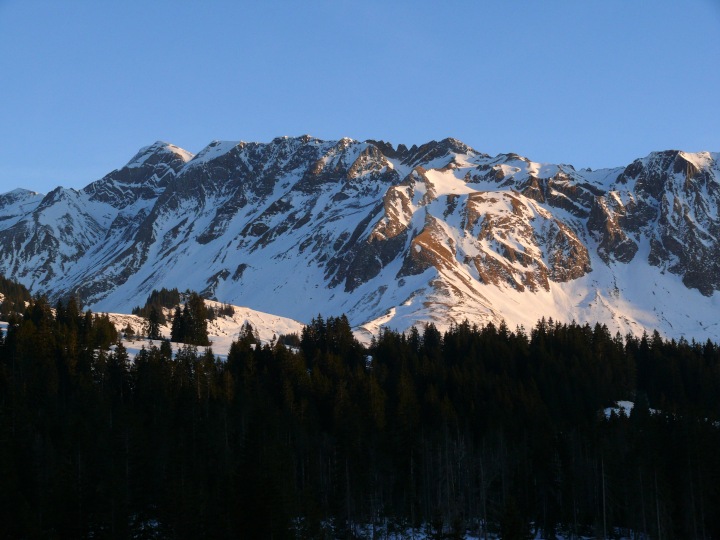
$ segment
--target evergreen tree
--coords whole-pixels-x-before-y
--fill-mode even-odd
[[[153,304],[150,308],[147,318],[146,329],[146,334],[149,340],[157,340],[162,339],[160,332],[161,319],[160,314],[161,312]]]
[[[208,332],[207,328],[208,312],[203,299],[195,292],[191,293],[186,305],[188,309],[188,327],[189,331],[190,343],[200,346],[205,346],[209,345]]]
[[[209,345],[207,322],[208,312],[203,300],[197,293],[191,293],[182,310],[177,305],[172,323],[171,336],[171,341],[201,346],[205,346]]]
[[[172,322],[171,331],[171,342],[185,342],[187,334],[187,323],[185,318],[183,312],[179,306],[176,306]]]
[[[128,323],[124,329],[123,330],[124,338],[134,342],[135,335],[135,331],[133,327]]]

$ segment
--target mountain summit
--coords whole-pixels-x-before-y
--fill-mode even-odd
[[[213,141],[196,155],[161,141],[141,149],[126,165],[80,190],[58,188],[44,196],[20,189],[0,196],[0,272],[53,299],[75,293],[95,311],[123,311],[142,303],[152,289],[163,287],[198,290],[208,297],[306,321],[315,315],[346,313],[352,324],[374,333],[384,324],[401,330],[428,321],[442,327],[463,321],[532,325],[542,316],[564,321],[601,322],[623,333],[657,328],[669,336],[720,339],[716,305],[720,283],[720,170],[717,153],[655,152],[622,168],[589,171],[566,165],[541,164],[511,153],[490,157],[452,138],[410,147],[379,141],[325,141],[306,136],[275,138],[271,143]]]

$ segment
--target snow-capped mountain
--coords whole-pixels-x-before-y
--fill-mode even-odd
[[[539,164],[512,153],[489,157],[452,138],[409,148],[378,141],[324,141],[305,136],[278,138],[267,144],[215,141],[195,155],[162,141],[144,148],[123,167],[80,190],[58,188],[44,196],[21,189],[0,196],[0,272],[53,299],[75,293],[95,311],[127,311],[143,302],[152,289],[163,287],[196,290],[208,297],[307,322],[316,315],[347,314],[352,324],[374,334],[382,324],[401,329],[430,320],[441,327],[464,320],[531,326],[542,316],[564,321],[601,322],[624,333],[657,328],[669,336],[720,339],[717,319],[720,284],[720,167],[717,153],[656,152],[623,168],[589,171],[562,165]]]

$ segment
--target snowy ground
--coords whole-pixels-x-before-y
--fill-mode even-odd
[[[282,334],[300,333],[304,325],[297,321],[287,318],[249,309],[241,306],[233,306],[235,313],[231,316],[219,316],[214,320],[208,322],[208,333],[213,354],[222,359],[226,359],[230,346],[239,336],[241,330],[246,322],[251,324],[257,335],[262,343],[269,343]],[[120,333],[129,325],[135,330],[136,337],[132,339],[123,339],[123,343],[132,359],[143,347],[149,348],[153,345],[159,347],[162,342],[145,339],[142,337],[145,320],[141,317],[133,315],[109,313],[109,317]],[[161,327],[161,334],[166,338],[170,338],[170,319],[172,315],[171,310],[167,310],[166,315],[169,324]],[[214,308],[222,307],[223,303],[205,300],[206,306]],[[172,343],[173,351],[177,352],[184,344]]]
[[[630,401],[620,400],[622,401],[617,401],[613,407],[609,407],[604,409],[604,416],[609,419],[613,413],[617,416],[629,417],[635,405],[634,402]],[[650,408],[648,410],[650,414],[658,414],[661,412],[656,409]]]
[[[422,525],[416,528],[399,529],[382,522],[374,525],[366,524],[353,524],[352,529],[355,537],[364,539],[381,538],[388,540],[426,540],[439,537],[437,532],[432,530],[428,524]],[[445,528],[443,538],[461,538],[465,540],[479,540],[483,539],[494,540],[502,540],[498,534],[490,532],[485,533],[481,530],[476,528],[474,532],[467,531],[459,536],[455,536],[450,529]],[[632,531],[615,529],[608,531],[608,537],[618,540],[630,540],[637,537]],[[557,540],[590,540],[600,537],[593,535],[571,535],[558,531],[553,538]],[[550,538],[537,531],[534,535],[531,530],[529,538],[533,540],[546,540]],[[323,531],[332,538],[333,528],[331,524],[326,523]]]

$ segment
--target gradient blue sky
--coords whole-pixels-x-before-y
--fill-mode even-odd
[[[624,165],[655,150],[720,151],[720,0],[590,1],[322,1],[83,1],[0,0],[0,193],[19,187],[45,192],[59,185],[79,188],[126,163],[140,147],[162,139],[196,153],[213,139],[268,141],[276,136],[309,134],[321,138],[382,139],[407,145],[452,136],[488,154],[513,151],[537,161],[597,167]]]

